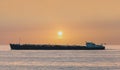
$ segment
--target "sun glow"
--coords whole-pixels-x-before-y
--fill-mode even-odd
[[[64,32],[60,31],[58,33],[58,38],[61,39],[62,39],[63,33]]]
[[[58,33],[58,36],[62,36],[63,34],[62,30],[61,32],[60,30]]]

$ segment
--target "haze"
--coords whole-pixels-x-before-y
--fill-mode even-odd
[[[116,44],[120,44],[120,0],[0,0],[0,44],[18,43],[20,37],[21,43],[38,43],[45,44],[43,43],[50,44],[81,44],[85,42],[86,41],[92,41],[98,43]],[[58,35],[58,31],[62,31],[63,32],[62,39],[59,39]]]

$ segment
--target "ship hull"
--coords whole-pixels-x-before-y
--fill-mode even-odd
[[[93,47],[79,46],[71,46],[57,45],[29,45],[31,44],[27,45],[14,44],[10,44],[11,51],[12,50],[105,50],[105,47]]]

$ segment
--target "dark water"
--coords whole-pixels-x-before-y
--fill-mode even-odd
[[[9,49],[9,46],[0,46],[0,70],[120,70],[120,45],[109,45],[108,47],[107,45],[107,50],[48,50],[28,50],[20,51],[22,50],[17,51],[13,50],[15,51]]]

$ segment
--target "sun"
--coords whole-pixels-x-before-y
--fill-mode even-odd
[[[62,36],[63,34],[62,30],[61,32],[60,30],[58,33],[58,36]]]
[[[63,37],[63,32],[62,31],[58,31],[58,39],[62,39]]]

